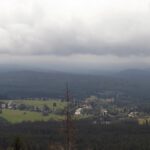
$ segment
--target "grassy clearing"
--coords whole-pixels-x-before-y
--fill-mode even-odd
[[[34,106],[36,106],[40,108],[44,106],[45,105],[46,105],[50,108],[52,108],[54,103],[56,103],[56,109],[62,109],[60,110],[65,109],[63,108],[67,105],[66,104],[65,102],[61,102],[60,100],[44,100],[46,101],[42,100],[13,100],[11,101],[17,104],[24,104]],[[8,102],[10,100],[1,100],[4,102]]]
[[[66,103],[64,102],[53,100],[49,100],[45,101],[41,100],[15,100],[15,103],[20,103],[34,106],[38,106],[39,108],[45,106],[43,105],[47,105],[50,109],[51,108],[53,107],[53,103],[56,103],[56,107],[59,109],[64,109],[64,108],[66,105]]]
[[[25,121],[33,121],[31,122],[38,121],[42,121],[55,120],[59,121],[64,119],[64,116],[60,115],[58,115],[51,113],[47,116],[43,116],[41,112],[34,112],[30,111],[18,110],[4,109],[2,113],[1,115],[0,113],[0,117],[4,118],[6,120],[11,123],[17,123]],[[62,102],[58,100],[40,100],[36,99],[38,100],[12,100],[12,103],[19,104],[23,104],[27,105],[41,108],[45,105],[46,105],[51,109],[53,109],[53,104],[56,103],[56,105],[55,109],[58,110],[63,110],[67,104],[65,103],[67,102]],[[7,103],[11,100],[1,100],[0,102],[5,102]]]
[[[32,121],[30,122],[41,121],[55,120],[59,121],[64,119],[64,116],[57,115],[53,114],[49,114],[48,116],[44,116],[40,113],[36,112],[25,111],[15,110],[14,110],[7,109],[3,110],[2,114],[0,114],[0,117],[4,118],[6,120],[11,123],[17,123],[25,121]]]
[[[0,117],[4,118],[6,120],[11,123],[17,123],[29,121],[33,122],[38,121],[42,121],[55,120],[57,121],[64,120],[65,117],[62,115],[51,113],[47,116],[43,116],[42,113],[43,112],[37,112],[26,110],[22,110],[16,109],[18,110],[10,109],[3,109],[3,111],[0,115]],[[66,102],[62,102],[58,100],[25,100],[12,100],[12,103],[19,104],[23,104],[32,106],[41,108],[45,105],[46,105],[51,109],[53,109],[53,104],[56,103],[55,111],[56,110],[64,110],[67,104]],[[92,116],[86,115],[81,115],[77,116],[73,116],[73,119],[77,120],[84,119],[91,117]],[[5,102],[7,103],[11,100],[0,100],[0,102]]]

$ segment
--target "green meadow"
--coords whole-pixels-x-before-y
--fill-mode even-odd
[[[40,108],[44,106],[45,105],[46,105],[50,108],[52,108],[54,103],[56,103],[56,109],[64,109],[65,105],[66,107],[66,102],[63,102],[59,100],[55,100],[51,99],[53,100],[49,99],[51,100],[13,100],[11,101],[17,104],[24,104],[34,106],[36,106]],[[1,100],[0,102],[8,102],[11,100]]]
[[[53,114],[55,113],[50,113],[46,116],[43,115],[42,112],[36,112],[32,111],[24,110],[3,109],[2,112],[1,114],[0,112],[0,117],[1,117],[7,121],[11,123],[19,123],[25,121],[29,121],[33,122],[38,121],[43,121],[54,120],[59,121],[64,119],[64,117],[63,115]],[[65,108],[66,104],[65,102],[62,102],[58,100],[26,100],[12,100],[13,103],[18,104],[23,104],[32,106],[41,108],[45,105],[46,105],[51,109],[53,108],[54,102],[55,104],[55,110],[63,110]],[[4,102],[8,103],[10,101],[8,100],[1,100],[0,102]]]
[[[47,116],[43,116],[42,113],[36,112],[25,111],[15,110],[5,109],[0,115],[0,117],[4,118],[6,120],[11,123],[18,123],[26,121],[32,121],[30,122],[40,121],[44,121],[53,120],[60,121],[64,119],[64,116],[52,114],[50,114]]]

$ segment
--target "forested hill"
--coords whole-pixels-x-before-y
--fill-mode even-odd
[[[145,99],[150,99],[150,73],[148,72],[143,73],[139,73],[132,71],[127,71],[121,72],[117,74],[109,76],[109,75],[105,76],[99,75],[83,75],[67,73],[57,72],[47,72],[27,71],[9,71],[11,72],[6,72],[0,73],[0,95],[1,99],[4,98],[15,98],[32,97],[36,98],[37,97],[47,97],[60,98],[64,97],[65,93],[65,86],[67,81],[69,83],[72,96],[80,98],[86,97],[90,95],[97,95],[102,92],[106,91],[114,93],[121,92],[128,94],[130,96],[135,97],[139,97]]]

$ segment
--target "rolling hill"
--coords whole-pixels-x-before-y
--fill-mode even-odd
[[[150,93],[149,91],[150,87],[150,72],[146,71],[144,72],[141,70],[127,70],[111,75],[97,75],[75,74],[60,72],[53,71],[49,72],[27,71],[20,71],[0,72],[0,99],[7,98],[21,98],[34,97],[32,98],[40,97],[63,98],[65,95],[65,86],[67,81],[70,87],[71,95],[81,99],[90,95],[97,95],[103,91],[111,91],[113,95],[117,92],[121,92],[125,93],[130,96],[135,97],[139,97],[145,99],[150,99]]]

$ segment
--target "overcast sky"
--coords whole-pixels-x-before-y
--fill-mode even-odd
[[[150,68],[150,0],[0,0],[0,64],[13,64],[47,68],[57,70],[69,70],[73,69],[77,70],[84,69],[98,69],[102,70],[136,68]]]

